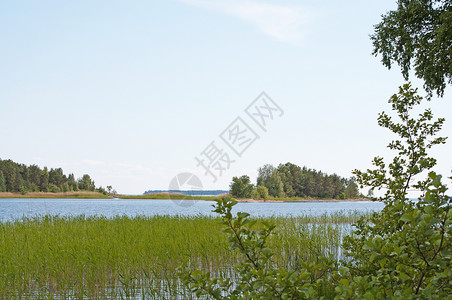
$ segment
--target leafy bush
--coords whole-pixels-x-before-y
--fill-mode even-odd
[[[373,162],[377,169],[364,172],[354,171],[361,186],[369,186],[373,189],[386,189],[385,195],[379,199],[386,204],[384,209],[367,220],[363,219],[359,221],[353,234],[345,239],[344,248],[351,259],[340,272],[349,276],[350,282],[337,289],[347,297],[356,297],[437,298],[443,299],[452,294],[452,281],[451,251],[452,247],[451,222],[451,198],[446,195],[447,187],[441,183],[441,176],[431,171],[426,179],[413,182],[416,175],[429,170],[436,164],[436,160],[427,155],[427,150],[434,145],[444,143],[446,139],[441,137],[433,138],[440,129],[445,119],[434,120],[430,109],[425,110],[417,119],[411,117],[410,112],[423,99],[416,94],[417,90],[406,84],[389,101],[401,122],[396,124],[386,113],[381,113],[378,120],[380,126],[390,129],[401,137],[387,146],[398,153],[387,166],[382,158],[376,157]],[[419,201],[410,201],[407,195],[410,188],[424,192]]]

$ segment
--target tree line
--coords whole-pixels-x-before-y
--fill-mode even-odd
[[[281,198],[285,198],[298,197],[302,198],[313,197],[313,198],[344,199],[356,198],[360,196],[359,190],[354,177],[348,178],[341,177],[336,174],[329,175],[318,170],[298,166],[289,162],[285,164],[281,164],[277,167],[267,164],[258,169],[257,185],[251,183],[249,176],[233,177],[230,187],[230,192],[231,196],[239,198],[251,198],[266,199],[270,197]]]
[[[76,179],[74,174],[65,175],[61,168],[49,169],[45,166],[42,170],[38,165],[32,165],[28,166],[24,164],[20,164],[10,160],[0,160],[0,192],[19,192],[23,194],[30,192],[60,192],[83,191],[96,191],[106,194],[106,191],[102,187],[96,188],[95,183],[88,174],[84,174],[81,178]]]

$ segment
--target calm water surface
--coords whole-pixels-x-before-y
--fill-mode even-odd
[[[152,200],[140,199],[136,200],[122,199],[0,199],[0,221],[9,221],[25,217],[31,217],[45,215],[73,216],[82,214],[86,216],[102,215],[108,217],[113,217],[119,215],[126,215],[130,216],[143,215],[182,215],[186,216],[202,214],[203,215],[215,215],[211,212],[214,201],[192,201]],[[315,215],[329,214],[339,212],[363,212],[378,211],[383,208],[383,204],[378,202],[366,201],[353,202],[345,201],[341,202],[333,201],[312,201],[306,202],[262,203],[239,203],[234,208],[235,211],[241,211],[250,213],[257,216],[282,216]]]

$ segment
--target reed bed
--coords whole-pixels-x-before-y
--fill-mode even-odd
[[[202,216],[139,216],[135,217],[119,216],[114,218],[77,216],[73,217],[43,216],[35,218],[24,218],[9,222],[0,223],[0,299],[152,299],[156,298],[183,299],[192,298],[181,285],[177,277],[177,268],[187,261],[192,267],[210,271],[215,275],[235,276],[232,268],[242,257],[236,252],[231,250],[221,229],[220,219],[216,217]],[[311,216],[291,217],[258,218],[258,221],[266,220],[276,223],[277,227],[269,242],[269,246],[275,250],[275,263],[278,267],[297,268],[299,261],[319,259],[317,257],[332,255],[337,258],[341,258],[340,245],[343,237],[350,229],[350,224],[357,219],[359,214],[340,214],[316,217]]]

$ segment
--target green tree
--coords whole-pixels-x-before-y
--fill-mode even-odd
[[[264,200],[269,198],[269,193],[267,187],[260,185],[256,187],[256,190],[257,198],[262,199]]]
[[[49,180],[49,175],[47,167],[44,167],[43,171],[41,175],[40,182],[40,191],[45,192],[49,191],[48,190]]]
[[[19,188],[19,192],[23,195],[25,195],[28,191],[28,190],[25,184],[23,183],[22,183]]]
[[[300,167],[294,164],[288,162],[288,163],[284,164],[280,164],[277,169],[283,183],[284,187],[284,192],[287,197],[292,197],[297,196],[297,192],[299,192],[301,188],[301,181],[302,171]]]
[[[245,175],[244,175],[240,177],[233,177],[232,182],[230,185],[230,194],[232,197],[241,198],[251,198],[253,193],[254,187],[250,180],[249,176]]]
[[[50,172],[46,166],[42,170],[36,165],[27,166],[23,164],[16,163],[11,160],[0,160],[0,170],[3,174],[6,190],[6,191],[19,192],[39,191],[46,192],[50,190],[55,191],[79,191],[79,182],[76,181],[74,175],[71,174],[67,177],[61,168],[51,169]],[[96,187],[94,182],[88,175],[84,175],[84,177],[80,179],[80,185],[84,190],[95,191]]]
[[[67,182],[66,182],[64,183],[63,184],[61,189],[63,193],[64,191],[65,193],[70,191],[70,190],[69,186]]]
[[[32,165],[28,167],[29,173],[28,179],[30,183],[34,185],[35,187],[39,187],[40,186],[40,182],[42,170],[37,166],[36,165]]]
[[[96,189],[96,191],[102,194],[107,195],[107,191],[101,186],[100,187]]]
[[[441,183],[441,176],[431,172],[425,180],[413,181],[436,164],[436,159],[428,156],[427,152],[432,146],[444,143],[445,138],[435,136],[442,126],[444,119],[433,120],[432,112],[428,109],[415,118],[411,117],[411,110],[421,103],[421,97],[416,94],[417,91],[407,84],[400,88],[399,94],[391,97],[390,102],[400,121],[398,124],[386,113],[381,113],[378,120],[379,125],[390,130],[399,135],[400,139],[391,142],[388,147],[398,153],[388,165],[382,157],[376,157],[373,162],[376,168],[365,172],[354,170],[358,183],[362,186],[368,186],[375,189],[385,189],[386,193],[380,200],[385,202],[384,209],[368,218],[363,218],[356,223],[354,233],[345,239],[344,248],[350,259],[341,270],[341,274],[348,274],[349,278],[337,290],[344,298],[371,299],[389,298],[398,299],[445,299],[452,294],[452,269],[451,256],[452,242],[451,197],[446,195],[447,188]],[[409,189],[419,189],[423,194],[419,201],[413,201],[408,198]]]
[[[333,196],[332,197],[338,200],[345,191],[345,188],[344,179],[337,175],[338,174],[333,174],[330,179],[331,179],[332,186],[333,190],[332,192]]]
[[[269,195],[271,196],[280,198],[285,197],[284,190],[284,185],[282,181],[278,172],[274,172],[271,176],[267,181],[265,186],[268,188]]]
[[[56,184],[50,183],[49,182],[48,188],[47,188],[49,192],[53,193],[57,193],[61,192],[60,188],[55,185]]]
[[[447,83],[452,84],[452,2],[448,0],[399,0],[397,9],[387,13],[379,24],[375,26],[375,31],[371,38],[374,46],[373,55],[381,54],[383,65],[389,68],[395,62],[400,66],[404,77],[408,81],[410,68],[414,66],[415,75],[424,81],[424,87],[431,97],[434,91],[442,97]]]
[[[0,171],[0,192],[6,192],[6,181],[2,171]]]
[[[20,192],[22,186],[24,185],[22,175],[20,173],[19,169],[15,169],[15,177],[13,189],[12,191],[15,192]]]
[[[69,188],[71,191],[77,191],[79,190],[77,180],[76,182],[75,177],[73,173],[69,174],[68,178],[68,182]]]
[[[356,179],[352,177],[348,182],[347,186],[345,190],[345,196],[347,199],[351,199],[359,197],[359,188],[356,182]]]
[[[93,191],[94,191],[95,187],[95,183],[94,182],[88,174],[84,174],[80,180],[79,178],[78,186],[80,190]]]
[[[258,170],[257,185],[261,185],[269,187],[267,185],[267,184],[274,172],[276,172],[276,168],[269,164],[265,164],[264,166],[259,168]]]
[[[67,181],[67,179],[63,173],[63,170],[60,168],[56,168],[58,169],[51,169],[49,173],[49,183],[52,184],[53,184],[59,188],[62,188],[63,184],[63,183]]]

